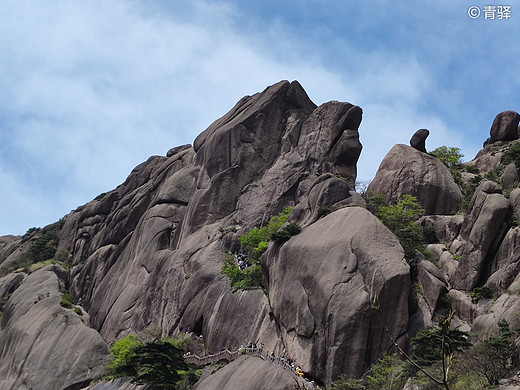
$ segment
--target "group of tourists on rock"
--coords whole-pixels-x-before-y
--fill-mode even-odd
[[[242,252],[240,252],[236,257],[240,270],[244,270],[251,265],[248,260],[247,257],[247,255]]]

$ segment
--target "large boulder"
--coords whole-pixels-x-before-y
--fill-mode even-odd
[[[439,307],[445,295],[448,291],[446,281],[442,273],[434,264],[427,260],[422,260],[417,265],[417,275],[418,281],[422,287],[421,291],[427,303],[431,313],[434,314]]]
[[[84,323],[81,317],[72,310],[59,306],[63,295],[59,292],[65,283],[57,276],[66,273],[63,268],[56,266],[48,266],[28,276],[12,294],[6,304],[0,335],[0,388],[5,389],[33,390],[56,389],[79,389],[89,384],[92,380],[100,378],[103,374],[109,353],[107,346],[99,334]]]
[[[430,133],[429,130],[425,129],[420,129],[415,132],[410,141],[410,146],[424,153],[426,153],[426,148],[425,144],[426,140]]]
[[[503,195],[499,186],[493,182],[488,180],[481,183],[476,190],[468,208],[468,214],[463,222],[459,236],[452,245],[452,249],[460,260],[457,268],[451,279],[451,284],[458,289],[469,291],[479,284],[483,284],[488,277],[494,256],[507,229],[505,221],[509,211],[509,201]]]
[[[404,195],[413,195],[417,198],[427,214],[445,214],[449,215],[459,210],[462,199],[461,191],[455,182],[448,168],[438,159],[409,146],[403,145],[395,145],[380,164],[377,174],[367,190],[369,194],[384,194],[390,202],[394,202]]]
[[[305,388],[305,381],[297,378],[295,374],[282,366],[260,358],[259,357],[243,356],[227,365],[208,377],[201,380],[195,385],[194,390],[219,390],[223,389],[230,390],[283,390],[295,388],[295,384],[301,386],[296,388]]]
[[[503,172],[500,178],[502,186],[505,191],[510,191],[518,187],[520,181],[520,177],[517,169],[515,163],[510,163],[505,167]]]
[[[424,226],[432,226],[435,230],[437,237],[439,241],[446,244],[450,244],[458,235],[462,224],[464,219],[462,215],[458,214],[456,215],[429,215],[421,217],[419,223]]]
[[[515,140],[519,138],[518,126],[520,121],[520,116],[517,112],[513,111],[504,111],[496,116],[493,122],[492,126],[490,130],[490,143],[493,143],[497,141],[510,141]]]
[[[491,307],[475,319],[472,325],[471,331],[482,334],[486,332],[497,328],[498,322],[502,319],[508,321],[511,329],[517,329],[520,324],[520,319],[518,315],[520,308],[520,295],[502,294],[492,303]]]
[[[410,291],[409,267],[404,259],[404,253],[397,239],[378,219],[362,207],[347,207],[334,212],[312,224],[282,246],[272,245],[262,258],[268,282],[267,288],[274,317],[281,328],[286,350],[306,372],[329,383],[340,375],[359,376],[389,348],[390,342],[384,330],[385,325],[395,338],[406,333],[408,318],[408,298]],[[375,296],[379,297],[380,307],[379,314],[374,309],[371,301]]]
[[[516,227],[509,230],[501,244],[493,263],[493,272],[486,282],[486,285],[491,288],[494,293],[500,293],[510,288],[510,286],[520,273],[520,227]]]

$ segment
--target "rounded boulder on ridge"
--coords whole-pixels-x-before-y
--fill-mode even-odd
[[[406,195],[411,195],[416,197],[424,209],[426,215],[450,215],[459,210],[462,199],[461,191],[455,182],[448,168],[437,158],[429,155],[409,146],[398,144],[393,147],[381,163],[377,173],[368,190],[369,194],[384,194],[390,202],[394,202]]]

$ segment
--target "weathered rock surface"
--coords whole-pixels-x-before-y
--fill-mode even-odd
[[[462,215],[458,214],[458,215],[449,216],[445,215],[431,215],[423,216],[418,222],[423,226],[433,226],[440,242],[447,244],[452,242],[458,235],[464,219]]]
[[[111,381],[102,381],[91,386],[89,386],[84,390],[151,390],[150,386],[138,385],[133,384],[125,378],[122,378]]]
[[[520,183],[520,179],[517,168],[514,163],[509,163],[505,168],[500,178],[503,189],[507,191],[510,191],[518,187]]]
[[[9,235],[7,236],[0,236],[0,265],[19,247],[21,238],[18,236]]]
[[[316,107],[298,83],[280,82],[261,93],[243,98],[230,112],[215,122],[196,139],[193,147],[186,145],[169,150],[166,157],[154,156],[135,168],[123,184],[69,214],[61,231],[59,249],[71,252],[70,292],[80,301],[90,317],[89,323],[109,344],[129,333],[135,333],[150,325],[160,327],[163,333],[170,335],[182,331],[190,331],[203,336],[205,352],[214,352],[224,347],[233,349],[250,342],[260,343],[282,355],[286,345],[271,314],[270,302],[261,290],[232,292],[228,278],[221,273],[221,260],[227,250],[237,250],[237,238],[252,227],[262,225],[286,206],[299,204],[308,224],[322,217],[321,210],[364,201],[351,190],[356,177],[356,163],[361,150],[358,131],[362,116],[362,109],[349,103],[331,102]],[[370,342],[374,345],[373,360],[384,350],[379,335]],[[323,357],[334,352],[334,348],[320,347]],[[345,321],[355,322],[343,312],[339,327]],[[326,179],[320,185],[316,179],[325,175]],[[340,359],[332,359],[328,371]]]
[[[460,257],[459,264],[451,280],[451,284],[458,289],[469,291],[480,283],[484,283],[489,274],[492,262],[502,238],[507,230],[505,220],[509,211],[509,202],[502,194],[499,186],[490,180],[482,182],[476,190],[468,208],[469,212],[462,225],[459,236],[452,245],[452,250]]]
[[[520,273],[520,227],[516,227],[509,230],[504,238],[492,265],[494,271],[485,284],[492,289],[494,293],[500,293],[510,288],[510,286]]]
[[[403,145],[396,145],[391,149],[382,162],[374,179],[368,189],[369,193],[385,195],[391,203],[405,195],[413,195],[418,199],[427,214],[452,214],[459,209],[462,198],[462,193],[454,181],[447,167],[438,159],[409,146]]]
[[[292,389],[297,382],[303,387],[304,381],[298,378],[288,370],[279,365],[273,364],[258,357],[242,356],[228,365],[222,368],[212,375],[204,380],[200,381],[194,388],[194,390],[218,390],[222,389],[231,390],[281,390]]]
[[[24,273],[11,273],[0,279],[0,305],[6,302],[11,295],[20,285],[24,280],[27,275]],[[1,311],[1,305],[0,308]]]
[[[327,382],[345,372],[355,376],[360,374],[389,347],[389,341],[383,330],[383,325],[388,326],[392,334],[397,337],[406,333],[408,317],[409,268],[404,259],[404,252],[396,238],[378,219],[365,209],[358,207],[348,207],[336,211],[308,227],[281,247],[273,246],[263,256],[268,283],[268,291],[271,305],[276,321],[282,329],[283,338],[289,355],[294,357],[300,366],[313,377],[326,378]],[[377,294],[381,305],[381,320],[371,306],[371,298]]]
[[[515,140],[519,138],[518,126],[520,121],[520,116],[517,112],[513,111],[504,111],[496,116],[493,122],[490,132],[490,143],[493,143],[497,141],[508,141]]]
[[[518,218],[520,218],[520,187],[516,189],[512,190],[510,194],[510,203],[513,209],[514,215]]]
[[[520,295],[502,294],[492,305],[486,313],[477,317],[473,323],[471,330],[474,332],[483,332],[496,329],[499,319],[504,319],[510,323],[510,329],[516,329],[520,324],[518,313],[520,309]]]
[[[59,291],[65,283],[59,279],[57,274],[63,274],[66,270],[57,266],[49,266],[29,275],[12,294],[5,307],[0,334],[0,389],[35,389],[79,389],[103,375],[105,362],[108,356],[108,348],[97,332],[86,326],[74,311],[60,306],[61,296]]]
[[[433,316],[442,300],[444,296],[448,291],[444,276],[440,270],[432,263],[426,260],[421,260],[417,266],[418,280],[422,288],[422,292]]]
[[[426,148],[425,144],[426,140],[430,133],[429,130],[425,129],[420,129],[415,132],[410,141],[410,146],[424,153],[426,153]]]
[[[457,317],[467,325],[468,329],[465,331],[469,331],[474,320],[478,317],[487,313],[492,305],[494,303],[489,299],[482,299],[476,302],[466,293],[452,289],[449,293],[451,306]]]
[[[71,253],[72,268],[69,276],[62,267],[51,266],[31,274],[12,274],[0,279],[0,303],[5,304],[0,339],[0,389],[80,389],[103,374],[109,345],[119,338],[150,326],[161,329],[163,336],[185,331],[192,332],[201,344],[199,354],[260,342],[277,356],[291,356],[307,374],[328,385],[340,375],[359,376],[391,347],[384,325],[405,349],[417,331],[436,322],[434,317],[448,288],[457,316],[452,324],[462,329],[489,330],[502,316],[517,326],[518,296],[503,294],[496,300],[472,301],[466,291],[486,283],[497,295],[505,289],[518,291],[520,281],[517,251],[519,228],[511,228],[510,209],[520,218],[520,189],[514,189],[519,179],[513,163],[501,175],[504,188],[512,190],[509,202],[496,184],[484,181],[476,191],[466,215],[450,215],[459,209],[462,196],[449,171],[439,160],[425,153],[426,129],[416,132],[410,146],[396,145],[385,158],[368,192],[385,194],[391,202],[407,194],[416,196],[427,212],[421,223],[434,226],[441,243],[428,246],[439,258],[440,270],[424,259],[418,263],[417,276],[422,292],[413,297],[409,268],[398,240],[379,220],[362,207],[364,199],[354,191],[356,164],[362,148],[358,131],[363,116],[360,106],[332,101],[316,107],[297,82],[280,82],[253,96],[243,97],[231,111],[215,122],[190,145],[171,148],[164,157],[154,156],[135,168],[123,184],[69,214],[60,233],[60,249]],[[268,297],[261,289],[233,292],[228,278],[221,273],[223,255],[239,249],[238,237],[252,227],[261,226],[287,206],[295,206],[289,219],[305,229],[285,243],[271,243],[262,260]],[[197,389],[283,389],[295,387],[294,374],[259,358],[243,357],[199,382]],[[513,133],[516,116],[504,112],[492,127],[492,140],[470,164],[479,168],[481,176],[500,164]],[[30,248],[33,235],[0,237],[0,273]],[[66,283],[86,311],[81,318],[71,310],[60,307],[60,290]],[[124,380],[91,384],[90,390],[145,390]],[[380,311],[373,310],[373,296],[378,296]],[[477,176],[464,172],[463,183]]]

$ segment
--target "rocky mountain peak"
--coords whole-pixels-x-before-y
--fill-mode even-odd
[[[231,110],[201,133],[193,144],[171,148],[165,156],[153,156],[133,170],[123,184],[71,212],[60,223],[17,237],[0,237],[0,268],[6,275],[0,279],[0,303],[4,306],[0,341],[0,389],[93,389],[134,390],[138,388],[124,380],[88,386],[89,382],[102,376],[114,341],[153,327],[163,336],[187,332],[199,341],[201,355],[254,343],[278,358],[290,356],[309,378],[328,386],[341,375],[359,377],[392,346],[391,338],[406,350],[417,331],[432,324],[448,294],[457,313],[455,324],[464,329],[490,329],[498,322],[487,310],[499,311],[511,321],[520,301],[514,297],[502,298],[503,291],[519,286],[518,227],[514,226],[512,215],[520,209],[520,190],[512,189],[509,199],[501,180],[507,176],[510,189],[518,172],[512,156],[518,135],[518,113],[500,113],[491,129],[491,142],[471,165],[477,168],[492,160],[496,167],[508,164],[498,181],[483,180],[477,173],[463,172],[459,181],[439,159],[426,153],[427,129],[418,130],[407,145],[395,145],[384,159],[366,194],[382,194],[394,204],[405,195],[415,195],[425,212],[420,223],[432,226],[441,242],[427,246],[431,259],[419,253],[410,260],[397,236],[365,207],[365,200],[353,190],[362,146],[358,134],[364,111],[352,103],[332,101],[316,107],[298,82],[282,81],[254,95],[242,98]],[[241,248],[238,238],[252,228],[264,226],[288,206],[293,207],[284,228],[296,225],[299,233],[270,241],[257,266],[265,283],[263,288],[235,290],[222,270],[225,259],[236,262]],[[290,373],[252,357],[244,357],[199,383],[197,390],[223,388],[280,390],[293,381]],[[7,272],[49,234],[56,234],[42,245],[59,242],[55,256],[70,270],[54,263],[16,273]],[[496,303],[478,304],[471,301],[469,290],[486,285],[499,297]],[[265,374],[275,373],[277,380],[267,383],[259,376],[247,383],[248,367],[260,367]],[[465,214],[459,212],[465,197],[471,198]],[[75,359],[70,351],[79,351]]]

